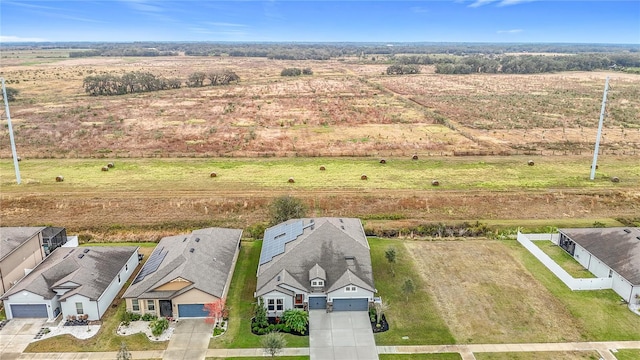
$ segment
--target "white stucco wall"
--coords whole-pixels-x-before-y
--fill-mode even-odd
[[[28,291],[22,291],[11,296],[6,300],[3,301],[6,315],[8,319],[12,319],[13,315],[11,312],[10,304],[29,304],[27,305],[43,304],[47,305],[48,319],[55,319],[55,309],[60,306],[59,303],[55,297],[51,300],[44,299],[42,296],[32,293]]]
[[[61,302],[62,313],[64,318],[66,318],[69,316],[76,316],[81,315],[76,312],[76,303],[81,302],[83,305],[83,314],[87,314],[89,320],[100,320],[100,315],[98,311],[98,304],[96,301],[92,301],[88,298],[84,296],[75,294]]]
[[[118,282],[118,276],[114,277],[110,284],[98,299],[98,319],[102,317],[126,282],[130,278],[138,263],[138,248],[127,261],[127,263],[119,270],[120,280]]]
[[[327,302],[333,302],[333,299],[357,298],[368,298],[369,302],[373,302],[373,292],[356,286],[356,292],[349,292],[345,291],[346,287],[338,289],[327,294]]]
[[[293,298],[291,295],[285,294],[277,291],[273,291],[269,293],[262,296],[264,304],[267,309],[268,299],[275,299],[280,298],[284,299],[284,306],[282,311],[267,311],[267,316],[272,317],[277,316],[281,316],[284,311],[290,309],[294,308],[293,303]]]

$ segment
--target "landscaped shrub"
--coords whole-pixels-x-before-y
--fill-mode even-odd
[[[146,321],[152,321],[157,319],[157,316],[153,314],[147,313],[143,315],[142,314],[141,320]]]
[[[156,319],[152,321],[149,325],[151,329],[153,335],[157,337],[161,335],[169,326],[169,321],[165,318],[159,318],[161,319]]]
[[[309,316],[307,312],[303,310],[297,309],[289,309],[284,312],[283,317],[284,324],[292,330],[299,333],[304,335],[306,333],[309,320]]]

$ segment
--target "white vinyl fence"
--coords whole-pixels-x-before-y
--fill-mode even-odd
[[[517,241],[522,245],[544,265],[568,287],[572,290],[591,290],[612,289],[612,278],[574,278],[561,267],[537,246],[531,241],[551,241],[557,244],[557,234],[523,234],[518,231]]]

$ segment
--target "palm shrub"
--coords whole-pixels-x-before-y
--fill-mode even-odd
[[[169,324],[167,319],[165,318],[161,318],[159,319],[153,320],[149,325],[154,336],[159,336],[167,329],[168,329]]]
[[[307,327],[309,321],[308,314],[306,311],[298,309],[289,309],[284,312],[283,317],[284,324],[292,330],[304,335],[306,333]]]

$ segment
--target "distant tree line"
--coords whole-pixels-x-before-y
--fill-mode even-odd
[[[125,57],[129,56],[134,57],[145,57],[168,56],[177,56],[179,53],[172,51],[161,51],[157,49],[149,48],[111,48],[109,49],[97,49],[82,51],[72,51],[68,54],[70,58],[91,57],[99,56],[114,57],[122,56]]]
[[[298,68],[286,68],[281,71],[281,76],[292,76],[309,75],[313,75],[313,72],[311,68],[306,68],[302,69]]]
[[[438,58],[432,59],[436,66],[436,73],[449,74],[494,73],[523,74],[569,71],[590,71],[602,69],[623,69],[627,67],[640,67],[640,54],[578,54],[576,55],[550,56],[538,55],[516,55],[494,56],[468,56],[456,58],[452,61],[448,58],[443,58],[443,62]]]
[[[208,83],[206,85],[213,86],[222,85],[226,85],[232,82],[239,82],[240,78],[235,72],[228,70],[217,70],[206,73],[204,72],[195,72],[190,75],[186,83],[187,87],[200,87],[204,86],[208,79]]]
[[[182,82],[178,79],[167,79],[162,77],[158,77],[151,73],[145,72],[130,72],[121,76],[110,74],[93,75],[85,77],[83,84],[86,93],[93,96],[104,95],[121,95],[125,94],[147,92],[180,88]]]
[[[478,55],[492,55],[540,53],[580,54],[603,53],[640,53],[640,44],[503,44],[481,43],[318,43],[314,44],[302,43],[238,43],[226,42],[222,43],[208,42],[149,42],[115,43],[60,42],[43,44],[35,43],[22,43],[0,44],[1,50],[50,49],[73,49],[70,57],[103,56],[171,56],[183,53],[190,56],[225,56],[264,57],[274,59],[299,60],[317,59],[321,60],[349,56],[356,56],[360,58],[368,58],[372,55],[386,55],[391,58],[405,54],[416,55],[446,54],[459,56]]]
[[[419,66],[411,64],[411,65],[394,64],[394,65],[389,66],[386,71],[387,75],[397,75],[412,74],[416,74],[420,73],[420,69]]]
[[[164,90],[171,89],[179,89],[182,85],[182,80],[175,78],[168,79],[163,77],[159,77],[149,72],[130,72],[121,76],[110,74],[93,75],[85,77],[83,84],[86,93],[93,96],[104,95],[120,95]],[[216,70],[208,73],[202,72],[195,72],[190,75],[186,83],[187,87],[199,87],[205,85],[205,80],[209,80],[207,85],[215,86],[228,84],[233,81],[239,82],[239,76],[232,71],[228,70]]]

